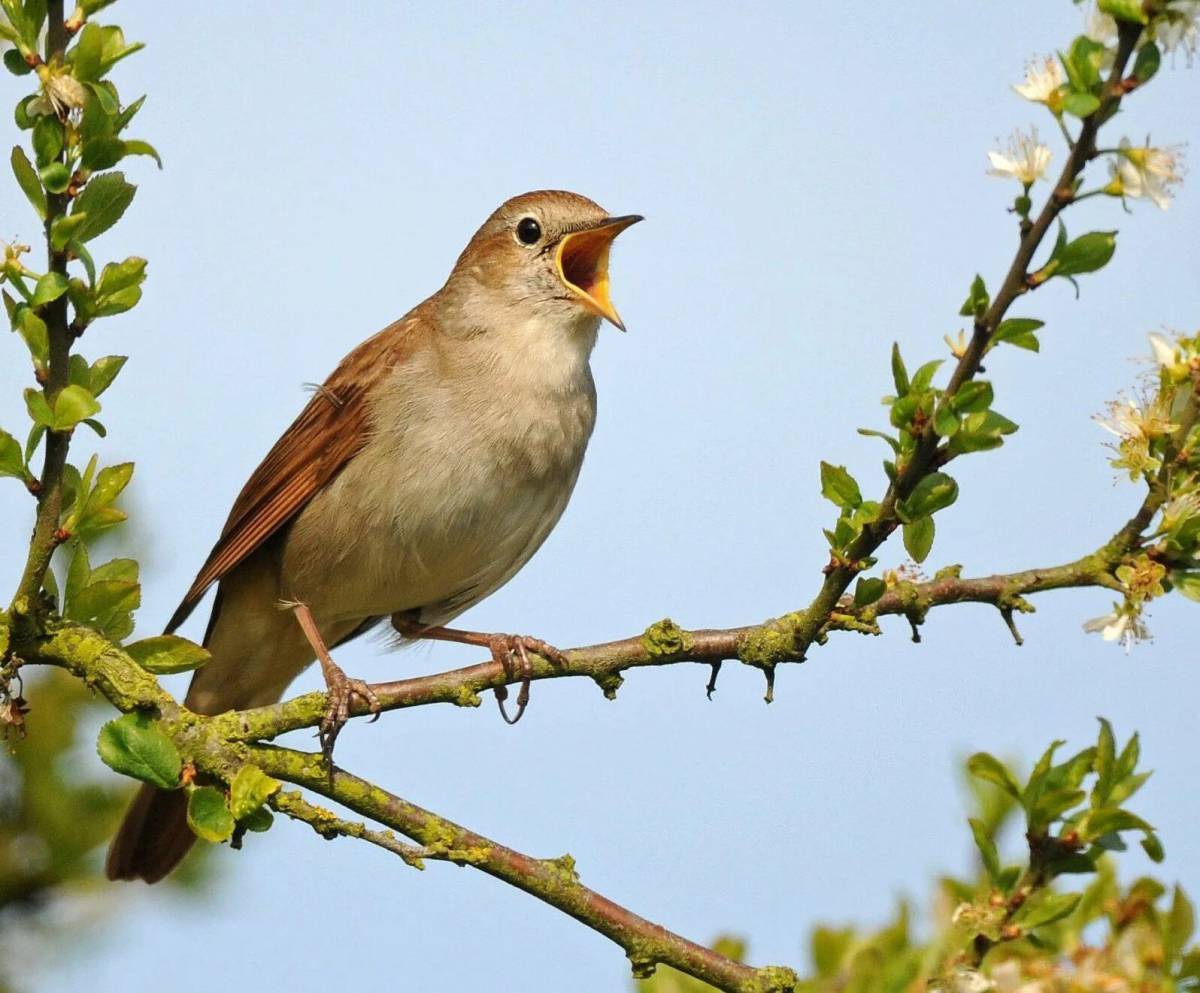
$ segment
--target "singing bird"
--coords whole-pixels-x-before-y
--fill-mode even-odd
[[[529,560],[558,521],[574,488],[595,420],[596,398],[589,362],[602,318],[624,330],[610,297],[608,265],[612,240],[641,216],[612,216],[586,197],[563,191],[538,191],[515,197],[499,207],[473,236],[443,287],[409,313],[350,352],[314,395],[245,484],[216,544],[166,629],[181,625],[213,584],[219,583],[204,641],[213,658],[195,673],[184,701],[189,709],[207,715],[275,703],[296,676],[318,658],[331,694],[322,743],[330,748],[355,695],[373,701],[365,684],[347,678],[328,653],[387,618],[403,636],[440,638],[482,645],[506,665],[529,649],[554,656],[556,650],[535,638],[448,630],[444,625],[503,585]],[[176,866],[195,840],[186,820],[186,794],[142,786],[109,849],[108,878],[158,881]]]

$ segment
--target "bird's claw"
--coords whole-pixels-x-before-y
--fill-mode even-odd
[[[505,705],[508,695],[507,685],[495,687],[494,692],[503,720],[510,725],[517,723],[522,717],[529,702],[532,667],[528,655],[531,651],[560,666],[567,662],[565,653],[541,639],[520,635],[497,634],[489,637],[488,646],[494,660],[502,666],[509,681],[520,678],[521,686],[516,699],[517,709],[515,715],[510,718]],[[519,668],[515,663],[519,660]]]
[[[330,666],[326,672],[328,695],[328,706],[318,731],[322,754],[327,765],[332,769],[332,753],[337,737],[349,719],[351,706],[356,697],[365,702],[376,719],[380,713],[381,704],[372,688],[362,680],[348,678],[340,667]]]

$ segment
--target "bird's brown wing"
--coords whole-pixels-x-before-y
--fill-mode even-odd
[[[385,329],[353,350],[328,378],[248,480],[236,500],[217,543],[165,629],[169,634],[183,623],[212,584],[228,574],[303,509],[310,499],[339,473],[364,444],[368,430],[368,399],[375,382],[404,357],[411,341],[414,321],[407,319]]]

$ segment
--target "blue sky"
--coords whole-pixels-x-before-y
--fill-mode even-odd
[[[1081,22],[1072,3],[633,4],[209,4],[193,7],[125,0],[110,13],[149,48],[116,72],[124,96],[150,95],[134,129],[163,152],[165,172],[131,163],[140,191],[126,222],[95,244],[100,256],[150,259],[144,305],[87,333],[83,352],[134,356],[105,402],[105,460],[137,459],[131,503],[146,551],[140,634],[160,629],[208,549],[240,484],[305,400],[300,384],[321,379],[350,347],[435,291],[476,226],[504,198],[529,189],[561,186],[646,218],[614,251],[613,293],[630,333],[604,332],[594,358],[600,420],[573,503],[543,550],[510,585],[463,618],[476,629],[527,631],[566,647],[629,635],[667,614],[688,627],[747,623],[805,605],[818,585],[832,508],[819,497],[818,460],[845,462],[869,491],[882,491],[881,445],[854,432],[882,422],[892,340],[915,362],[940,356],[973,273],[997,283],[1014,247],[1010,184],[985,176],[985,150],[1032,121],[1053,144],[1053,122],[1010,92],[1028,57],[1067,43]],[[932,875],[970,864],[956,765],[975,748],[1026,756],[1057,736],[1083,746],[1104,713],[1123,736],[1138,728],[1153,777],[1139,806],[1167,844],[1166,875],[1200,891],[1193,603],[1165,601],[1153,610],[1154,641],[1128,655],[1079,629],[1111,599],[1088,590],[1041,597],[1018,650],[993,612],[973,605],[935,611],[918,646],[895,619],[880,640],[839,636],[804,665],[779,672],[775,704],[764,706],[760,674],[730,664],[712,703],[702,693],[707,670],[685,667],[631,674],[614,703],[585,681],[541,683],[520,726],[504,727],[494,709],[427,708],[349,727],[337,744],[340,763],[485,834],[536,855],[574,854],[585,882],[645,915],[702,941],[728,929],[749,937],[753,961],[803,963],[802,937],[815,921],[880,922],[901,893],[923,898]],[[219,852],[220,878],[202,903],[130,886],[116,922],[31,978],[34,991],[128,989],[127,976],[169,976],[180,993],[258,981],[274,988],[559,989],[618,991],[629,983],[620,950],[553,910],[472,870],[434,864],[421,875],[363,844],[321,842],[304,826],[281,824],[240,853]],[[1119,227],[1118,254],[1102,276],[1039,292],[1020,311],[1047,321],[1041,355],[1002,349],[988,364],[1000,409],[1023,426],[1003,449],[954,463],[962,497],[940,518],[931,568],[958,561],[972,574],[1060,563],[1096,547],[1136,506],[1137,491],[1115,481],[1091,415],[1137,376],[1147,330],[1197,328],[1200,298],[1195,266],[1200,209],[1193,182],[1167,213],[1097,199],[1069,212],[1070,230]],[[1196,76],[1180,59],[1109,130],[1168,143],[1200,140]],[[390,655],[365,642],[338,653],[350,673],[377,681],[477,660],[477,654],[443,645]],[[0,581],[16,581],[29,501],[12,485],[0,489],[0,519],[9,522]],[[0,424],[19,426],[25,370],[13,341],[0,368]],[[12,183],[0,184],[0,232],[34,239],[33,219]],[[1122,862],[1127,875],[1146,869],[1139,851]]]

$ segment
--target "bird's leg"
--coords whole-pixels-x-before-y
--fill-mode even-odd
[[[379,714],[380,704],[373,690],[363,681],[349,678],[331,657],[309,607],[301,602],[289,602],[285,606],[292,610],[304,634],[320,663],[328,691],[329,705],[318,731],[322,752],[327,764],[332,770],[332,754],[335,741],[349,717],[349,710],[353,697],[357,696],[368,704],[373,713]]]
[[[521,684],[517,699],[517,713],[510,719],[505,706],[507,686],[494,687],[494,691],[501,714],[506,723],[514,724],[521,719],[529,700],[532,669],[527,653],[533,652],[558,665],[564,665],[567,661],[565,653],[541,639],[522,635],[473,632],[438,626],[423,626],[404,614],[392,615],[392,625],[403,637],[424,638],[478,646],[487,648],[495,661],[502,666],[508,679],[514,681],[520,678]]]

